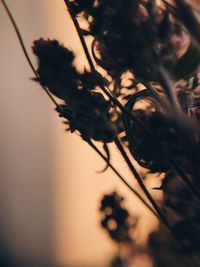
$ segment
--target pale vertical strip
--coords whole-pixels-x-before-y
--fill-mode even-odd
[[[0,235],[1,256],[4,252],[9,257],[9,261],[14,259],[15,265],[24,266],[44,266],[53,261],[53,247],[52,232],[53,226],[52,209],[53,193],[52,189],[53,181],[53,160],[54,156],[53,151],[53,121],[52,106],[46,96],[37,84],[30,80],[33,75],[25,59],[16,37],[16,35],[0,3],[0,36],[1,40],[0,47],[0,122],[1,126],[0,135]],[[47,18],[44,11],[48,1],[15,0],[8,0],[7,2],[13,12],[23,36],[29,51],[33,40],[47,33],[48,27]]]

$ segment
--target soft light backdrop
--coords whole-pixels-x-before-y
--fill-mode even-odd
[[[0,220],[1,226],[0,230],[1,244],[7,252],[20,263],[31,264],[35,266],[45,266],[49,263],[61,266],[105,266],[116,249],[99,226],[100,217],[98,213],[99,202],[103,194],[118,189],[123,195],[127,195],[127,202],[130,208],[136,213],[144,213],[138,238],[142,243],[147,233],[143,229],[149,226],[149,220],[152,219],[152,227],[155,222],[152,218],[145,220],[146,216],[150,216],[114,175],[109,171],[101,175],[94,172],[104,166],[102,160],[77,136],[64,132],[64,125],[53,110],[54,106],[37,84],[30,80],[33,75],[24,57],[13,29],[1,5],[0,6],[0,34],[1,38],[0,63],[1,90],[0,107],[1,136],[0,143],[0,179],[1,183],[0,190],[0,209],[1,215]],[[85,59],[75,31],[69,18],[66,14],[66,9],[62,0],[7,0],[21,31],[30,54],[32,41],[41,37],[55,38],[72,48],[77,55],[76,63],[83,69]],[[120,157],[115,155],[114,161],[124,174],[129,177],[129,172]]]

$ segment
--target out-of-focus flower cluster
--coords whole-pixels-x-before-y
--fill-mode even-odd
[[[131,218],[131,217],[128,212],[123,206],[123,198],[119,196],[116,192],[112,193],[104,196],[101,202],[101,205],[100,210],[103,215],[102,222],[101,220],[101,225],[107,230],[111,238],[117,242],[122,243],[127,242],[131,242],[132,238],[130,234],[130,229],[136,226],[136,219]]]

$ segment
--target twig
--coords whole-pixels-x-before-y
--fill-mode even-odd
[[[200,48],[200,24],[193,14],[191,6],[184,0],[174,0],[176,4],[177,8],[179,12],[179,16],[181,20],[192,36],[197,43]]]
[[[91,140],[86,142],[100,155],[100,156],[108,165],[113,171],[120,179],[131,191],[149,210],[158,218],[159,218],[157,214],[154,210],[147,202],[135,189],[131,187],[123,177],[116,169],[107,159],[102,153],[94,144]]]
[[[134,176],[139,184],[141,188],[149,200],[156,211],[160,219],[172,235],[174,238],[174,234],[173,229],[165,216],[156,202],[151,195],[147,189],[138,173],[130,160],[118,138],[116,136],[115,141],[115,143],[122,156],[126,162],[131,172]]]
[[[8,6],[4,0],[1,0],[2,4],[4,7],[15,30],[16,33],[20,44],[24,54],[32,70],[36,77],[37,78],[39,79],[39,75],[35,69],[33,64],[29,56],[26,48],[21,34],[13,16]],[[93,143],[88,141],[88,144],[101,156],[103,160],[105,160],[108,165],[115,173],[128,188],[135,194],[137,198],[139,198],[142,203],[157,217],[156,213],[153,209],[139,193],[130,186],[122,176],[115,168],[111,163],[109,163],[107,159]],[[93,70],[95,71],[95,69],[92,61],[90,57],[87,48],[84,46],[86,45],[81,34],[79,36],[81,40],[82,46],[86,48],[85,51],[88,60],[90,64],[90,66],[93,66]],[[46,87],[42,86],[42,87],[55,105],[57,106],[55,107],[59,107],[59,105],[51,95]],[[75,25],[77,26],[77,21],[73,19],[73,15],[71,17]]]
[[[164,4],[168,7],[170,11],[176,19],[177,19],[183,23],[186,28],[189,32],[192,37],[195,41],[199,48],[200,48],[200,24],[193,14],[191,6],[189,4],[182,0],[174,0],[176,4],[176,7],[172,5],[172,4],[165,0],[162,0]]]
[[[81,43],[82,46],[88,62],[92,72],[95,71],[95,68],[92,60],[89,53],[86,43],[82,34],[77,20],[75,16],[74,17],[72,10],[71,12],[70,3],[68,0],[64,0],[65,3],[69,12],[71,18],[77,31],[78,35],[80,39]]]
[[[29,65],[34,74],[39,81],[40,78],[36,70],[35,69],[33,64],[29,56],[26,48],[21,34],[13,16],[8,6],[4,0],[1,0],[1,2],[13,26],[19,41],[21,47]],[[56,101],[50,93],[46,87],[41,85],[41,86],[44,90],[48,96],[55,105],[57,107],[59,107],[58,103]]]
[[[163,147],[159,140],[153,134],[143,123],[134,116],[132,112],[124,107],[118,100],[109,90],[109,89],[102,85],[99,86],[102,90],[117,107],[123,112],[127,114],[130,118],[132,120],[148,135],[150,136],[152,140],[163,153],[163,154],[168,161],[173,167],[174,169],[177,173],[187,185],[194,193],[196,197],[200,199],[200,193],[195,187],[192,183],[187,175],[184,171],[180,166],[173,158]],[[79,37],[84,51],[90,67],[92,72],[96,72],[95,68],[90,55],[85,41],[83,36],[78,22],[76,18],[73,14],[70,8],[70,4],[68,0],[64,0],[69,12]]]
[[[158,75],[159,81],[164,90],[165,93],[169,101],[170,104],[171,102],[171,108],[172,108],[174,113],[177,114],[181,114],[182,112],[177,96],[175,93],[175,92],[172,87],[172,83],[170,79],[169,75],[162,66],[159,66],[158,69]]]

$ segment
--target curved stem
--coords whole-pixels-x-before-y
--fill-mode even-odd
[[[176,5],[177,6],[175,6],[166,0],[162,0],[165,5],[169,10],[172,15],[180,22],[182,22],[195,42],[199,49],[200,49],[200,25],[198,21],[193,13],[191,6],[186,2],[182,0],[174,0]]]
[[[114,97],[113,97],[111,93],[109,92],[104,88],[105,89],[102,89],[106,94],[113,102],[114,103],[136,123],[147,135],[151,137],[151,139],[155,144],[158,148],[159,150],[163,152],[163,154],[168,162],[172,165],[174,169],[180,177],[191,190],[195,195],[199,200],[200,198],[200,193],[199,191],[193,184],[190,180],[190,179],[181,167],[168,152],[164,149],[162,145],[159,141],[156,136],[154,136],[150,129],[144,125],[141,121],[136,118],[130,110],[126,108]]]
[[[148,135],[149,135],[154,143],[155,143],[159,150],[161,150],[167,161],[172,165],[174,169],[177,173],[182,179],[188,187],[192,190],[196,197],[200,199],[200,193],[195,187],[190,180],[190,179],[184,171],[180,166],[169,153],[165,150],[160,142],[147,127],[139,120],[133,115],[132,111],[129,110],[122,105],[119,101],[109,90],[109,89],[102,85],[99,86],[102,90],[117,107],[123,112],[127,114],[130,118],[132,120]],[[65,3],[68,9],[73,22],[80,40],[87,59],[90,66],[92,72],[96,71],[90,55],[85,41],[81,31],[80,27],[76,18],[72,13],[70,9],[70,5],[69,0],[64,0]]]
[[[200,194],[196,188],[193,185],[190,180],[182,169],[179,165],[162,147],[160,143],[154,135],[152,135],[151,131],[143,125],[143,123],[138,120],[133,116],[132,112],[128,110],[118,101],[116,97],[103,86],[101,86],[101,88],[105,94],[109,97],[118,108],[124,112],[143,129],[146,133],[150,135],[152,139],[155,143],[161,149],[168,160],[172,165],[176,171],[185,182],[194,192],[197,197],[200,198]],[[9,17],[14,28],[25,56],[33,72],[39,80],[39,76],[32,63],[29,56],[25,46],[24,43],[23,39],[15,21],[5,1],[1,0],[2,3]],[[77,31],[83,47],[85,53],[90,66],[92,71],[95,71],[95,68],[88,51],[86,44],[82,35],[80,29],[79,25],[76,19],[72,14],[72,12],[69,12],[73,21]],[[53,97],[45,86],[42,86],[48,96],[52,101],[55,105],[57,107],[59,107],[59,105]],[[64,0],[67,6],[69,6],[69,1],[65,0]]]
[[[184,0],[174,0],[177,7],[178,14],[180,19],[191,35],[196,42],[196,43],[200,49],[200,24],[198,20],[194,15],[191,7],[188,3],[190,2],[188,0],[187,2]]]
[[[147,202],[135,189],[131,187],[123,177],[116,169],[107,159],[98,148],[94,145],[92,141],[87,141],[87,142],[100,156],[108,165],[112,170],[119,178],[129,189],[147,208],[159,219],[158,215],[157,214],[154,210]]]
[[[152,95],[165,111],[168,111],[169,109],[169,104],[167,100],[168,99],[166,99],[162,96],[161,95],[154,87],[151,82],[147,81],[141,81],[141,82],[149,91]]]
[[[182,249],[182,244],[177,239],[174,231],[173,228],[168,221],[165,215],[160,208],[147,189],[138,173],[133,165],[120,142],[116,136],[115,143],[116,145],[121,154],[125,160],[130,170],[138,182],[141,187],[141,188],[149,200],[156,211],[158,216],[162,223],[163,223],[170,233],[175,243],[175,244],[178,249]],[[193,263],[193,257],[191,258],[192,257],[185,259],[187,260],[189,265],[191,266],[191,260]]]
[[[8,6],[4,0],[1,0],[1,2],[11,22],[13,26],[19,41],[21,47],[28,63],[31,69],[38,80],[39,80],[40,77],[39,76],[33,65],[33,64],[29,56],[26,48],[21,34],[16,23],[12,14]],[[48,96],[55,105],[56,107],[60,106],[58,104],[50,93],[46,87],[41,85],[44,90]]]
[[[64,0],[65,3],[69,12],[71,18],[73,22],[76,29],[78,35],[80,39],[81,43],[82,46],[88,62],[91,69],[91,71],[95,71],[95,68],[92,60],[87,47],[86,43],[82,34],[81,31],[79,24],[75,16],[74,17],[72,10],[71,12],[70,4],[69,0]]]
[[[174,234],[173,229],[168,221],[166,217],[156,202],[151,195],[147,189],[138,173],[130,160],[118,138],[116,136],[115,141],[115,143],[122,156],[126,162],[131,172],[134,176],[139,184],[141,188],[149,200],[156,211],[160,219],[172,235],[174,238]]]

